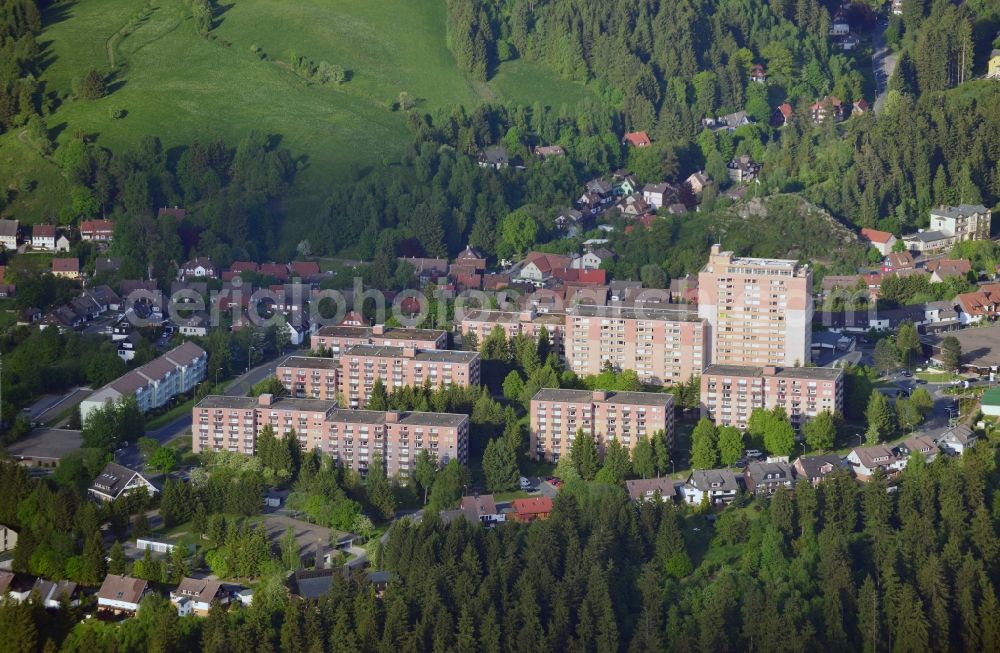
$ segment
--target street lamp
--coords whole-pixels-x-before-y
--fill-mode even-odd
[[[251,352],[256,350],[254,346],[250,345],[249,347],[248,345],[248,360],[247,373],[249,373],[252,365],[252,361]]]

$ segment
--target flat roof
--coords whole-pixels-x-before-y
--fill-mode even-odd
[[[7,455],[12,458],[39,458],[60,459],[82,448],[82,436],[80,431],[76,430],[43,428],[44,429],[35,429],[26,436],[7,446]]]
[[[447,331],[435,329],[421,329],[401,327],[387,327],[382,335],[375,336],[373,327],[353,326],[327,326],[321,328],[316,335],[323,336],[333,336],[359,338],[375,337],[420,340],[437,341]]]
[[[400,412],[398,423],[410,426],[456,427],[468,420],[468,416],[464,414],[414,412]],[[386,424],[388,412],[363,410],[341,409],[336,409],[328,417],[326,421],[331,422],[357,423],[368,424]]]
[[[333,358],[318,356],[310,356],[290,355],[277,364],[277,368],[286,367],[308,368],[315,369],[338,369],[340,366],[339,360]]]
[[[228,396],[220,395],[208,395],[195,406],[200,408],[247,409],[258,408],[266,410],[296,410],[308,412],[328,412],[337,406],[337,401],[304,398],[282,397],[276,397],[270,406],[260,405],[257,397]]]
[[[843,370],[839,368],[811,367],[776,367],[775,378],[792,378],[814,380],[835,380],[843,375]],[[702,375],[708,375],[742,377],[763,377],[765,368],[758,366],[746,366],[711,364],[703,371]]]
[[[673,397],[670,393],[618,391],[599,391],[568,389],[542,388],[534,395],[533,400],[542,401],[610,403],[648,406],[669,404],[673,404]],[[605,392],[606,398],[602,400],[594,400],[595,392]]]
[[[479,357],[479,352],[456,350],[417,350],[411,359],[421,362],[470,363]],[[340,356],[363,356],[383,358],[404,358],[404,348],[393,346],[369,345],[354,345]]]
[[[624,306],[602,306],[583,304],[579,304],[570,309],[569,314],[573,316],[624,319],[657,320],[670,321],[686,321],[695,322],[700,321],[697,311],[682,307],[672,308],[659,308]]]

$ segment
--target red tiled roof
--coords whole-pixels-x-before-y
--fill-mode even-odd
[[[532,263],[543,273],[549,272],[561,268],[566,268],[570,262],[570,257],[561,255],[538,252],[530,252],[525,258],[525,265]]]
[[[257,272],[259,268],[258,263],[251,261],[234,261],[229,269],[232,272],[239,273],[247,271],[252,272]]]
[[[889,269],[895,269],[912,267],[914,264],[914,260],[912,254],[907,251],[902,252],[895,252],[888,254],[887,259]]]
[[[81,223],[80,228],[81,234],[93,234],[104,233],[109,234],[113,232],[113,223],[109,220],[89,220]]]
[[[279,280],[285,280],[288,276],[287,266],[275,263],[265,263],[260,266],[259,270],[260,274],[273,277]]]
[[[986,315],[991,316],[996,315],[1000,307],[1000,284],[990,284],[981,286],[978,290],[972,292],[960,294],[955,298],[964,313],[971,316],[982,316]]]
[[[625,134],[623,140],[633,147],[644,147],[650,145],[651,143],[649,136],[645,131],[640,131],[636,132],[630,132]]]
[[[862,239],[875,243],[882,244],[886,244],[894,235],[888,232],[867,228],[861,228],[860,235]]]
[[[294,261],[290,264],[293,274],[302,277],[306,277],[318,275],[321,271],[318,263],[314,262],[298,261]]]
[[[793,113],[793,107],[788,103],[784,103],[779,105],[778,109],[786,119],[790,118]]]
[[[79,273],[80,268],[78,258],[54,258],[51,262],[51,268],[52,272],[64,272]]]
[[[552,512],[553,503],[551,498],[547,497],[529,497],[531,498],[517,499],[513,500],[512,507],[518,515],[531,515],[546,514]]]
[[[33,227],[32,234],[33,238],[38,237],[42,237],[55,238],[56,228],[54,225],[36,225]]]
[[[937,272],[941,275],[953,275],[957,274],[964,275],[971,271],[971,262],[965,259],[942,259],[929,262],[925,268],[932,273]]]
[[[158,212],[158,217],[171,216],[179,220],[183,220],[186,214],[186,210],[182,208],[178,207],[161,207]]]

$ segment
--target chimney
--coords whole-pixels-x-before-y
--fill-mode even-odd
[[[594,402],[602,402],[607,400],[608,394],[607,390],[594,390],[592,394],[592,398]]]
[[[272,406],[274,398],[272,394],[268,393],[264,393],[258,396],[258,405],[263,406]]]
[[[415,357],[416,353],[416,348],[412,346],[404,346],[402,353],[403,357],[411,359]]]
[[[401,415],[399,411],[387,411],[385,414],[385,421],[388,423],[398,423]]]
[[[380,336],[385,334],[385,324],[375,324],[372,328],[372,334]]]

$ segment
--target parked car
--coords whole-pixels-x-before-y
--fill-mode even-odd
[[[759,450],[753,449],[747,449],[744,453],[746,459],[750,459],[759,458],[763,457],[764,453]]]

